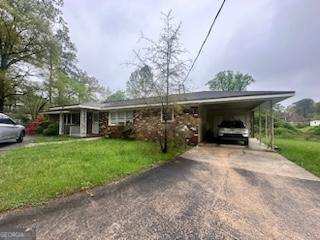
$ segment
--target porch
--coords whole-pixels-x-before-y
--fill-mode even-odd
[[[71,110],[66,110],[54,112],[47,113],[49,117],[52,121],[57,121],[59,124],[59,135],[68,135],[74,137],[87,137],[98,136],[100,133],[99,120],[100,116],[98,111],[91,110],[87,109],[69,109]]]

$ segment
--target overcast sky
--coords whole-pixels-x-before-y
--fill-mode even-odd
[[[247,0],[227,0],[224,8],[209,39],[191,75],[190,74],[192,91],[208,90],[205,83],[218,72],[224,70],[233,70],[251,74],[256,81],[248,90],[295,90],[297,96],[284,104],[306,97],[320,101],[320,23],[319,16],[320,0],[261,0],[257,1]],[[112,90],[125,89],[131,70],[123,64],[129,60],[132,55],[132,50],[139,47],[138,41],[141,31],[146,35],[152,38],[157,39],[161,25],[160,16],[161,11],[165,12],[172,9],[177,20],[182,22],[181,41],[189,52],[190,59],[195,56],[222,1],[206,0],[170,0],[166,1],[144,0],[66,0],[63,10],[65,19],[69,25],[72,41],[76,44],[80,66]]]

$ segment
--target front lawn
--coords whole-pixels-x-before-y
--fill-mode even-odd
[[[302,139],[294,139],[280,138],[275,140],[275,144],[280,148],[279,152],[288,159],[316,175],[320,177],[320,142],[316,141],[309,141]]]
[[[0,212],[6,210],[19,207],[26,205],[35,205],[60,195],[68,194],[83,189],[107,183],[131,174],[136,173],[151,166],[171,159],[183,151],[171,148],[170,152],[166,154],[162,154],[159,150],[158,144],[149,142],[103,139],[91,141],[69,142],[62,144],[52,144],[33,147],[16,149],[0,155]]]

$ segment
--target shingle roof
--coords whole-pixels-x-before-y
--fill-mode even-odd
[[[293,94],[293,91],[231,91],[233,92],[227,91],[203,91],[199,92],[193,92],[189,93],[169,95],[169,102],[178,102],[197,101],[211,99],[217,99],[233,97],[252,96],[258,96],[278,94]],[[116,107],[131,106],[135,105],[150,104],[160,103],[159,98],[151,97],[153,98],[133,99],[117,101],[107,101],[101,104],[101,108]]]
[[[203,91],[199,92],[195,92],[180,94],[174,94],[169,96],[169,102],[195,102],[204,100],[229,98],[234,97],[257,96],[270,95],[293,94],[295,93],[292,91],[231,91],[233,92],[225,91]],[[132,99],[117,101],[106,101],[102,103],[98,103],[92,102],[79,104],[75,105],[55,107],[50,108],[50,111],[61,109],[70,109],[83,108],[101,110],[105,109],[129,107],[133,107],[141,105],[152,104],[158,104],[162,102],[156,97],[152,97],[148,98]]]

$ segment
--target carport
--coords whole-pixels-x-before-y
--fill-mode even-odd
[[[252,136],[253,138],[256,131],[259,136],[259,140],[261,143],[262,134],[262,130],[264,127],[265,136],[268,142],[268,146],[272,149],[274,149],[274,119],[273,106],[277,103],[287,98],[287,94],[271,94],[269,95],[263,95],[239,97],[220,99],[217,101],[204,102],[199,104],[200,119],[199,128],[199,142],[213,142],[216,140],[218,133],[218,125],[225,120],[241,120],[250,131],[251,138]],[[255,125],[255,116],[259,117],[257,122]],[[265,119],[262,121],[262,116]],[[261,125],[263,121],[264,126]]]

